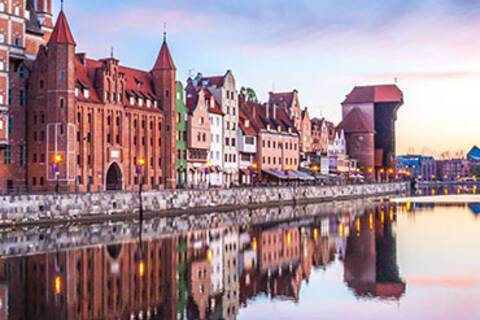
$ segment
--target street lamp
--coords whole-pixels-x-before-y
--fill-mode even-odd
[[[57,153],[57,154],[54,155],[53,160],[53,171],[55,175],[56,181],[56,188],[55,186],[56,193],[59,193],[60,186],[59,185],[60,168],[59,167],[62,162],[63,162],[63,158],[62,155]]]
[[[140,219],[143,220],[143,212],[142,195],[144,179],[143,175],[143,171],[145,164],[145,158],[141,157],[137,160],[136,172],[139,178],[139,184],[140,182],[139,189],[139,203],[140,209],[139,211]]]
[[[256,181],[254,180],[257,180],[258,165],[257,162],[253,162],[252,167],[251,165],[252,171],[252,182],[254,185]]]

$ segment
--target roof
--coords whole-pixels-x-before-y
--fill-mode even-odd
[[[480,148],[478,146],[474,146],[469,152],[467,155],[467,157],[469,160],[476,161],[480,161]]]
[[[170,70],[175,70],[176,68],[169,50],[168,45],[166,41],[166,37],[164,37],[164,42],[163,40],[162,46],[153,69],[156,70],[162,69],[165,70],[165,69]]]
[[[61,11],[58,17],[53,31],[51,35],[48,44],[63,44],[76,45],[74,38],[72,34],[67,20],[65,15],[63,11]]]
[[[256,132],[258,132],[261,130],[266,130],[268,124],[272,130],[277,130],[280,125],[282,132],[288,132],[291,128],[291,132],[298,135],[298,132],[294,125],[292,121],[284,109],[276,107],[275,113],[275,117],[273,117],[273,109],[271,109],[275,107],[265,103],[264,104],[256,103],[257,102],[246,101],[239,107],[242,109],[243,113],[251,123]],[[269,108],[269,115],[267,118],[267,108]]]
[[[225,77],[223,76],[213,76],[211,77],[202,77],[201,79],[201,83],[206,82],[208,83],[207,86],[216,86],[217,88],[222,87],[223,87]]]
[[[295,91],[290,92],[276,93],[271,92],[269,93],[270,99],[270,103],[277,105],[281,104],[286,103],[287,107],[289,107],[292,105]]]
[[[374,103],[385,103],[392,102],[403,103],[403,94],[401,90],[395,85],[374,85],[372,86],[358,86],[353,89],[346,97],[342,104]]]
[[[362,111],[355,107],[351,112],[347,114],[347,115],[337,127],[337,130],[342,130],[346,133],[372,133],[374,132],[370,125],[368,121],[362,112]]]
[[[77,82],[86,89],[89,89],[90,93],[89,98],[79,96],[80,99],[92,102],[100,103],[101,100],[98,96],[95,84],[95,80],[97,72],[103,70],[105,67],[105,61],[87,58],[82,54],[77,54],[75,62],[75,74]],[[144,99],[148,99],[153,101],[157,101],[153,85],[153,79],[151,73],[149,72],[123,66],[118,66],[118,72],[123,74],[125,78],[126,84],[125,90],[128,96],[131,96]]]
[[[187,96],[186,103],[187,108],[191,113],[195,109],[198,103],[198,99],[200,92],[203,92],[204,98],[210,100],[213,96],[214,102],[213,106],[208,102],[208,112],[211,113],[224,116],[224,114],[220,106],[215,98],[212,94],[209,89],[202,87],[195,87],[190,81],[188,85],[188,90],[191,96]]]
[[[28,20],[26,22],[26,28],[27,32],[39,34],[39,35],[43,34],[41,27],[41,25],[36,12],[34,2],[33,0],[27,0],[26,7],[26,9],[30,12],[30,16]]]
[[[255,136],[256,134],[256,132],[252,125],[251,121],[250,120],[242,108],[240,108],[239,113],[239,127],[243,133],[244,135],[251,136]],[[248,120],[248,124],[247,122]]]

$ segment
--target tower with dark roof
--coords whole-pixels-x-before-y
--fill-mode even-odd
[[[349,149],[353,148],[357,148],[369,149],[363,152],[361,158],[365,160],[359,162],[361,167],[380,170],[395,167],[395,122],[397,118],[397,111],[403,104],[403,92],[395,85],[375,85],[371,86],[363,86],[355,87],[347,96],[342,105],[344,122],[349,124],[345,131],[348,141],[353,142],[348,136],[352,134],[358,135],[360,129],[374,133],[374,141],[368,143],[362,142],[363,146],[359,145],[355,146],[349,146]],[[366,159],[366,153],[369,153],[369,160]]]
[[[166,33],[164,37],[160,52],[151,73],[153,77],[155,91],[158,101],[159,106],[163,109],[165,125],[162,127],[164,140],[163,146],[164,150],[163,155],[163,171],[164,183],[167,188],[176,188],[176,134],[176,100],[175,96],[176,88],[176,68],[171,55],[166,39]]]
[[[61,10],[46,48],[42,47],[36,60],[32,67],[29,87],[31,88],[28,109],[30,128],[34,135],[28,138],[28,149],[33,158],[29,166],[27,180],[31,187],[43,184],[46,190],[54,191],[58,180],[61,191],[74,191],[75,185],[77,159],[76,155],[75,96],[75,52],[76,44],[64,12]],[[45,144],[38,145],[43,140]]]

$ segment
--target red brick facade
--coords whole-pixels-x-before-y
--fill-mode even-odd
[[[28,162],[27,185],[30,191],[54,191],[58,183],[60,191],[136,190],[143,178],[144,189],[175,188],[175,151],[175,134],[171,132],[175,129],[175,67],[165,40],[152,71],[143,71],[121,66],[115,57],[99,60],[88,59],[85,54],[75,54],[76,45],[63,11],[61,12],[47,46],[42,47],[32,67],[29,79],[28,132]],[[141,170],[138,165],[140,159],[145,160]],[[55,164],[55,157],[59,157],[61,163]]]
[[[52,29],[43,28],[33,0],[22,1],[18,0],[10,1],[0,0],[0,53],[0,193],[11,191],[24,191],[26,187],[26,180],[27,168],[26,163],[27,151],[26,130],[27,96],[26,86],[31,64],[40,46],[45,44]],[[45,7],[43,15],[45,21],[51,18],[51,0],[43,0]]]

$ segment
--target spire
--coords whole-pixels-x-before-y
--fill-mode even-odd
[[[76,45],[74,38],[71,32],[70,28],[63,10],[59,14],[58,18],[53,31],[50,37],[49,44],[65,44]]]
[[[153,70],[175,70],[176,68],[169,50],[166,39],[166,33],[164,33],[164,40],[159,54],[155,64]]]

